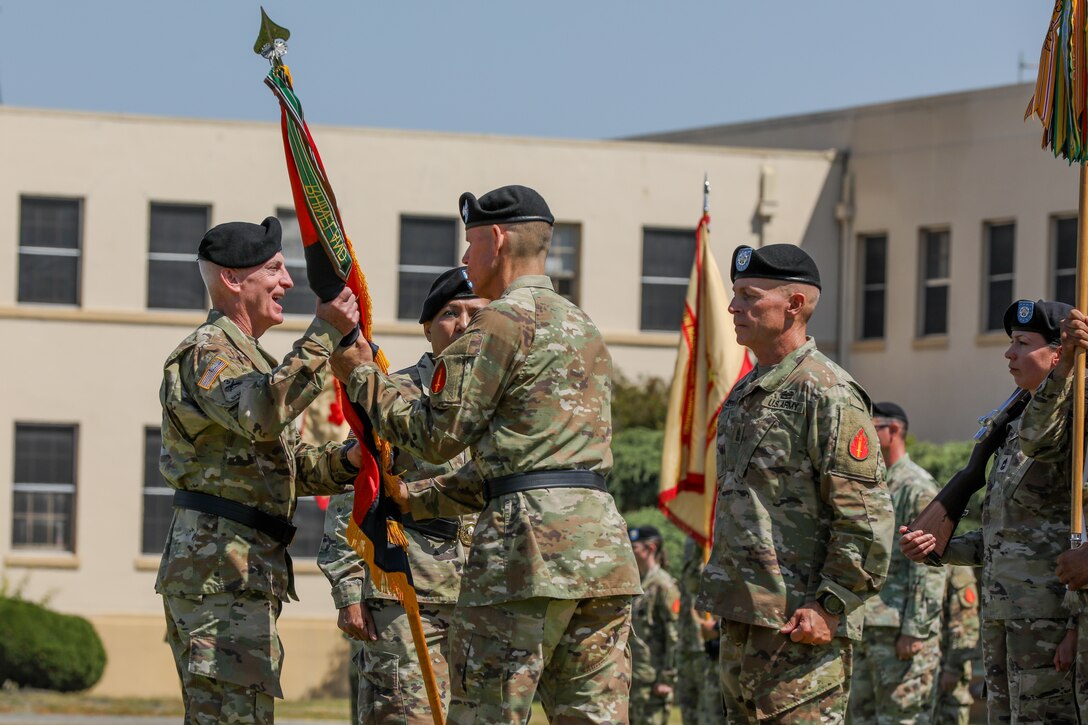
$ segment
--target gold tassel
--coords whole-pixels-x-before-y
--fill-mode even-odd
[[[407,549],[409,543],[402,527],[400,523],[392,519],[387,519],[387,538],[389,542],[403,549]]]

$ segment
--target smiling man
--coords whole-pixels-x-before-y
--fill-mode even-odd
[[[186,725],[233,722],[260,724],[273,722],[273,697],[282,697],[279,677],[283,654],[275,624],[283,601],[295,597],[287,546],[295,532],[291,522],[299,496],[340,493],[350,487],[361,459],[355,444],[330,444],[317,448],[302,443],[293,421],[321,392],[333,348],[359,323],[358,305],[349,289],[317,307],[315,319],[281,363],[259,345],[258,337],[283,320],[282,297],[293,285],[282,255],[280,223],[270,216],[261,225],[239,222],[225,223],[208,231],[199,245],[199,267],[213,306],[207,320],[179,345],[165,362],[160,398],[163,411],[161,472],[175,492],[173,517],[156,583],[166,611],[167,637],[182,685]]]
[[[718,487],[713,544],[696,607],[721,616],[720,666],[729,723],[786,722],[844,722],[851,665],[851,641],[861,638],[862,603],[880,589],[889,564],[893,517],[868,395],[847,373],[821,354],[807,335],[807,324],[818,303],[821,281],[815,262],[795,245],[777,244],[758,249],[742,246],[734,252],[731,270],[734,296],[730,304],[738,342],[753,350],[759,365],[735,385],[720,414],[717,432]]]

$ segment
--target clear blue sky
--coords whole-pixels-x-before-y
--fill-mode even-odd
[[[897,3],[853,0],[521,0],[263,0],[271,18],[292,31],[288,60],[310,123],[574,138],[606,138],[804,112],[1017,82],[1018,56],[1036,64],[1053,3],[1024,0],[917,0]],[[229,119],[275,119],[277,105],[261,81],[268,64],[251,51],[259,25],[259,2],[243,0],[0,0],[0,96],[6,105]]]

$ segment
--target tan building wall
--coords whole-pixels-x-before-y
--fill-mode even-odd
[[[258,220],[291,203],[278,125],[131,117],[0,108],[0,257],[10,261],[0,270],[0,334],[10,347],[0,361],[0,555],[4,577],[31,598],[48,597],[56,609],[90,616],[105,637],[111,663],[98,690],[106,694],[168,694],[177,692],[172,662],[162,641],[161,604],[152,587],[158,558],[140,556],[144,427],[158,425],[161,363],[176,343],[204,318],[202,314],[145,310],[150,201],[210,204],[212,224],[239,219]],[[628,375],[671,376],[677,335],[639,332],[642,226],[694,228],[700,214],[703,172],[712,180],[713,248],[723,269],[738,243],[803,242],[827,269],[832,310],[837,284],[837,231],[831,214],[838,192],[831,180],[835,157],[827,152],[736,150],[627,142],[563,141],[316,127],[314,132],[372,290],[377,338],[395,365],[414,363],[425,346],[418,325],[395,321],[400,214],[455,216],[457,196],[466,189],[479,193],[506,183],[525,183],[542,191],[560,221],[581,223],[581,302],[608,339],[618,368]],[[11,549],[14,423],[78,424],[74,553]],[[81,300],[78,306],[34,305],[17,302],[20,195],[80,197],[83,201]],[[281,621],[286,644],[285,693],[300,698],[322,686],[343,651],[326,582],[313,564],[299,563],[299,603],[287,604]],[[269,351],[281,356],[307,321],[296,317],[262,339]],[[816,334],[833,345],[837,336],[834,315],[827,315]],[[762,199],[769,216],[761,225],[754,221]]]

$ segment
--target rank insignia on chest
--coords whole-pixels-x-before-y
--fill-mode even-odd
[[[861,461],[868,459],[870,449],[869,439],[864,429],[859,428],[850,443],[848,450],[850,456],[856,460]]]
[[[431,384],[431,390],[432,394],[437,394],[441,393],[445,386],[447,381],[447,372],[444,360],[440,360],[433,374]]]
[[[221,357],[217,356],[208,366],[202,375],[198,382],[198,386],[206,390],[210,389],[217,378],[229,365],[228,361]]]

